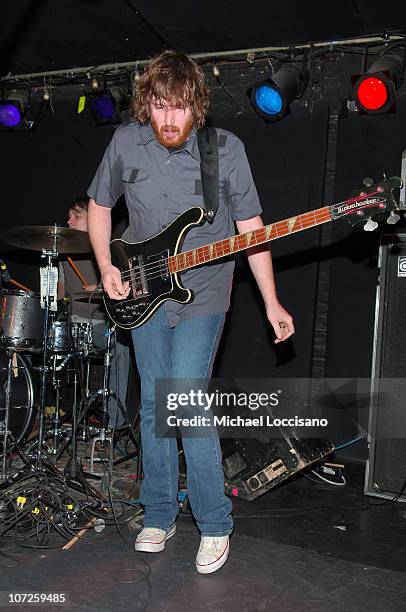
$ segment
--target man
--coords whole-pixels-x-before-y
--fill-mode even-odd
[[[68,261],[63,261],[59,267],[58,299],[62,299],[65,295],[69,295],[71,300],[71,322],[76,323],[91,323],[93,343],[96,347],[105,350],[107,345],[106,332],[106,313],[103,305],[94,302],[89,304],[87,300],[83,300],[84,291],[91,293],[97,288],[99,280],[98,270],[94,259],[76,258],[72,260],[76,268],[87,284],[83,285],[82,280]],[[129,347],[112,339],[112,354],[109,386],[113,393],[108,399],[109,427],[120,425],[126,422],[119,403],[125,411],[129,368]],[[68,228],[88,232],[88,211],[89,197],[75,199],[69,207],[67,224]],[[114,397],[118,390],[119,404]]]
[[[208,93],[201,69],[185,55],[168,49],[150,61],[139,81],[133,99],[134,121],[117,129],[89,189],[89,233],[106,291],[112,299],[122,300],[130,293],[128,283],[123,284],[120,271],[111,264],[109,241],[111,230],[111,208],[124,192],[129,212],[131,241],[140,241],[158,233],[184,210],[197,205],[202,207],[200,158],[195,130],[203,126],[208,108]],[[140,551],[158,552],[164,549],[166,540],[174,535],[177,512],[178,466],[176,439],[154,437],[154,414],[166,408],[155,404],[155,379],[209,379],[229,304],[234,262],[228,261],[189,270],[181,276],[183,284],[194,292],[194,301],[189,306],[167,301],[144,325],[132,331],[137,364],[141,379],[141,426],[144,478],[141,490],[141,501],[145,507],[144,528],[136,539],[135,548]],[[232,531],[231,502],[224,494],[221,451],[217,434],[210,428],[210,436],[182,437],[187,467],[187,488],[192,510],[202,537],[196,560],[199,573],[213,573],[226,562],[229,551],[229,535]],[[243,145],[234,134],[218,129],[220,197],[219,206],[214,222],[188,231],[182,251],[234,235],[234,221],[240,233],[262,227],[260,206]],[[249,262],[263,297],[268,318],[280,343],[294,333],[292,318],[280,304],[276,294],[270,253],[268,249],[258,248],[249,252]]]

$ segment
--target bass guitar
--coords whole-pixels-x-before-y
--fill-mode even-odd
[[[189,228],[205,223],[205,214],[203,208],[195,207],[187,210],[181,214],[161,232],[145,241],[130,243],[118,238],[110,243],[112,264],[120,270],[123,282],[129,281],[130,291],[128,297],[122,300],[112,300],[105,292],[103,296],[107,313],[116,326],[125,329],[131,329],[141,326],[165,301],[170,300],[185,304],[193,301],[193,293],[182,285],[180,274],[189,269],[271,241],[284,236],[302,231],[343,217],[353,225],[364,222],[364,230],[373,230],[377,225],[373,217],[386,211],[391,211],[390,223],[400,218],[393,212],[398,207],[392,191],[402,186],[402,180],[396,176],[366,187],[354,197],[334,205],[324,207],[279,221],[249,232],[237,235],[184,252],[181,251],[183,240]]]

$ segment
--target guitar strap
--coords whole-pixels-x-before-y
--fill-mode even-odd
[[[206,213],[206,217],[209,223],[212,223],[218,208],[219,200],[219,161],[218,150],[219,146],[216,129],[213,127],[204,127],[197,131],[198,146],[201,160],[201,173],[203,197]]]

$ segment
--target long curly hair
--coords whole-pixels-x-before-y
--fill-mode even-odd
[[[150,118],[150,106],[153,100],[160,102],[165,102],[175,107],[184,108],[189,106],[192,111],[194,125],[199,128],[204,125],[209,105],[209,92],[204,80],[204,75],[202,69],[186,55],[174,50],[165,50],[150,60],[136,84],[131,104],[132,116],[141,123],[147,123]]]

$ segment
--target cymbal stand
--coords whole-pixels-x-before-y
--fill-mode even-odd
[[[36,469],[39,470],[43,468],[43,460],[42,453],[44,442],[45,411],[47,382],[49,370],[48,359],[48,343],[49,317],[52,301],[51,288],[51,274],[55,286],[57,281],[57,274],[53,275],[55,269],[52,265],[52,259],[58,259],[57,242],[57,235],[56,230],[58,226],[55,224],[55,230],[53,250],[42,249],[42,258],[45,258],[47,263],[43,268],[46,273],[46,286],[45,295],[42,296],[43,287],[41,281],[41,302],[43,297],[44,307],[43,360],[41,375],[40,392],[39,415],[39,425],[37,449],[36,464]],[[56,292],[56,286],[52,288]]]

